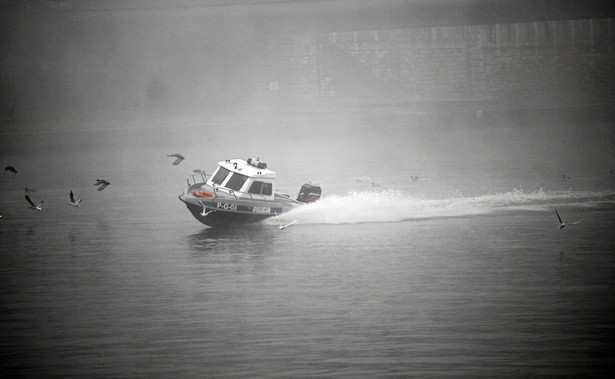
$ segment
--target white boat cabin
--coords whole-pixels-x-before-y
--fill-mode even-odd
[[[260,200],[274,200],[276,172],[266,169],[266,163],[249,159],[250,163],[241,159],[233,159],[224,161],[218,162],[218,167],[206,183],[216,189],[216,192],[225,192],[235,197],[242,198]]]

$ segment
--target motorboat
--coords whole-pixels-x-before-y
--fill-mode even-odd
[[[179,199],[186,204],[187,208],[196,219],[204,224],[212,227],[253,223],[275,216],[319,199],[321,195],[321,189],[318,185],[307,183],[302,186],[297,197],[292,199],[289,195],[276,191],[276,173],[268,168],[266,163],[256,159],[250,158],[246,160],[240,159],[232,159],[219,162],[213,174],[207,175],[203,170],[197,170],[186,178],[187,185],[183,193],[179,195]]]

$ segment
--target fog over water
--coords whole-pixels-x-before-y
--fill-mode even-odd
[[[17,166],[21,173],[13,180],[8,177],[3,178],[4,185],[31,185],[59,188],[91,182],[95,177],[115,178],[116,184],[141,182],[161,184],[168,181],[167,175],[180,172],[182,177],[196,167],[210,172],[218,160],[238,157],[259,156],[267,160],[283,179],[293,168],[303,170],[308,177],[318,181],[320,176],[334,176],[338,170],[354,160],[359,164],[354,172],[344,173],[351,176],[376,175],[381,166],[402,162],[400,167],[430,165],[469,166],[478,169],[508,162],[521,168],[541,167],[559,177],[563,174],[578,176],[607,172],[615,165],[612,127],[604,122],[579,125],[556,123],[526,126],[470,125],[464,120],[457,125],[454,119],[444,124],[431,121],[428,116],[407,115],[397,110],[368,112],[360,110],[318,109],[299,110],[300,117],[264,115],[258,110],[247,112],[238,119],[201,115],[192,119],[173,117],[162,120],[148,118],[112,123],[82,121],[71,130],[49,130],[56,128],[68,129],[65,124],[54,125],[44,122],[33,130],[4,133],[1,144],[3,163]],[[181,167],[171,167],[166,155],[178,152],[188,157]],[[179,176],[174,176],[175,186],[180,183]],[[486,169],[483,174],[487,177],[492,173]]]
[[[270,161],[310,162],[310,166],[329,171],[332,160],[345,158],[375,160],[486,162],[493,160],[511,160],[529,164],[544,164],[556,171],[606,170],[615,166],[614,137],[610,123],[593,120],[557,118],[534,119],[520,123],[501,114],[496,118],[476,119],[471,111],[449,112],[446,106],[414,105],[410,111],[395,99],[375,92],[371,108],[360,105],[345,107],[326,101],[277,106],[263,98],[263,92],[249,90],[268,85],[269,78],[257,69],[267,54],[267,42],[288,30],[288,26],[276,19],[277,4],[266,5],[145,8],[100,10],[95,5],[72,11],[55,11],[48,9],[13,9],[4,4],[7,20],[2,27],[6,49],[3,58],[5,88],[3,101],[1,153],[3,163],[17,165],[46,185],[61,186],[70,178],[88,179],[93,174],[129,178],[155,176],[166,154],[181,152],[191,158],[186,163],[208,169],[216,160],[233,156],[260,155]]]

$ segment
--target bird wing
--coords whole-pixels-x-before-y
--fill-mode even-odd
[[[284,227],[290,226],[291,225],[298,221],[298,219],[296,219],[291,222],[285,225]]]
[[[73,203],[75,203],[74,194],[73,196],[73,192],[71,189],[70,194],[70,201]]]
[[[11,172],[13,172],[13,174],[12,178],[14,178],[17,173],[17,170],[12,166],[8,166],[4,169]]]
[[[179,165],[183,160],[185,158],[181,157],[177,157],[177,158],[172,164],[175,166]]]
[[[556,209],[555,212],[557,216],[560,223],[561,224],[563,223],[561,218],[558,212],[557,211]]]
[[[36,205],[34,203],[28,195],[25,195],[25,198],[31,206],[35,207]]]
[[[97,190],[100,191],[104,190],[110,183],[105,181],[102,184]]]

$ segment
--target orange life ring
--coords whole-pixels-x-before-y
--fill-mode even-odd
[[[215,195],[211,193],[202,191],[193,191],[193,193],[196,197],[207,198],[211,198],[215,197]]]

